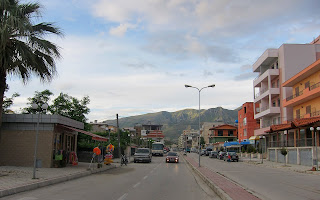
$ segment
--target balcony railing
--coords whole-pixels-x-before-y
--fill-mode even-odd
[[[292,139],[287,140],[289,141],[284,140],[282,141],[278,141],[270,142],[268,143],[268,147],[294,147],[294,140]],[[305,139],[297,140],[296,141],[296,147],[307,147],[316,145],[313,143],[315,142],[314,139],[310,138]]]
[[[320,87],[320,82],[319,82],[315,84],[311,86],[310,85],[310,90],[316,89],[316,88]]]
[[[286,98],[286,101],[289,101],[297,97],[302,95],[303,93],[303,91],[301,91],[297,94],[293,95]]]
[[[318,111],[316,111],[311,113],[311,117],[319,116],[320,114],[320,110]]]

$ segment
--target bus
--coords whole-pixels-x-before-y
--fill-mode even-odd
[[[163,150],[164,148],[164,144],[160,142],[154,142],[152,145],[152,155],[156,155],[163,156],[164,152]]]

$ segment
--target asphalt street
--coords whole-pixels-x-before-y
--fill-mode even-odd
[[[190,200],[199,199],[203,200],[216,199],[220,199],[217,195],[204,184],[201,179],[194,175],[182,158],[179,163],[165,163],[165,157],[153,157],[152,163],[131,163],[127,166],[123,166],[90,176],[42,188],[35,190],[14,195],[2,198],[5,200],[74,200],[100,199],[125,200],[162,200],[179,199]]]
[[[262,199],[271,200],[302,200],[306,199],[311,200],[320,200],[320,176],[318,175],[308,174],[295,172],[283,169],[269,168],[258,165],[254,165],[242,162],[227,162],[205,156],[201,156],[201,165],[205,166],[214,171],[230,179],[244,187],[246,189],[252,192]],[[192,153],[186,156],[192,156],[198,162],[198,154]]]

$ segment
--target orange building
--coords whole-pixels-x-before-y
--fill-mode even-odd
[[[208,129],[212,131],[212,132],[210,136],[210,143],[215,144],[215,143],[228,141],[229,142],[233,141],[237,141],[238,132],[236,126],[225,124],[217,126]]]
[[[254,110],[254,105],[253,102],[247,102],[243,104],[241,109],[238,112],[238,136],[239,142],[241,142],[245,140],[250,138],[250,137],[254,136],[254,130],[260,128],[260,125],[259,120],[254,119]],[[259,105],[256,105],[255,107],[259,109]]]

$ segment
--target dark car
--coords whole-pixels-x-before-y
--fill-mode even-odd
[[[208,156],[209,156],[209,155],[212,150],[212,148],[208,147],[207,147],[205,151],[205,155]]]
[[[210,158],[217,158],[218,152],[216,151],[211,151],[209,155]]]
[[[222,160],[223,159],[225,154],[226,154],[226,152],[220,151],[218,155],[217,156],[218,159]]]
[[[166,163],[173,162],[174,163],[178,163],[179,161],[179,157],[177,153],[175,152],[169,152],[166,158]]]
[[[237,154],[235,153],[237,152],[227,152],[224,156],[223,160],[225,161],[228,160],[226,161],[230,160],[228,161],[234,161],[238,162],[239,160],[239,158]],[[229,157],[230,154],[230,159]]]

